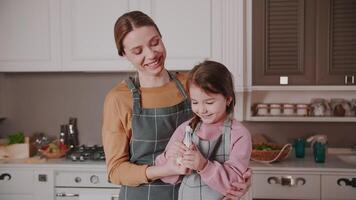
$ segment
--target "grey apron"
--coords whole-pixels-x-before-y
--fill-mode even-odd
[[[231,131],[231,120],[228,116],[224,123],[224,128],[222,129],[222,133],[217,139],[210,141],[201,139],[193,132],[192,139],[193,143],[198,147],[203,156],[209,160],[214,160],[223,163],[228,160],[230,151]],[[211,188],[202,181],[200,176],[195,170],[191,175],[185,176],[182,181],[179,191],[179,200],[221,200],[224,196]],[[196,131],[199,130],[201,124],[200,122],[194,132],[198,132]]]
[[[182,123],[192,117],[190,102],[183,86],[173,73],[169,73],[171,79],[174,80],[179,91],[184,96],[184,100],[180,103],[173,106],[161,108],[142,108],[141,99],[141,95],[139,89],[139,82],[137,78],[129,78],[126,82],[133,95],[132,136],[130,142],[130,162],[141,165],[145,164],[154,165],[155,158],[164,151],[167,144],[176,128]],[[119,196],[119,200],[176,200],[178,196],[178,191],[180,184],[173,185],[165,183],[160,180],[157,180],[150,183],[141,185],[136,187],[124,186],[121,187]]]

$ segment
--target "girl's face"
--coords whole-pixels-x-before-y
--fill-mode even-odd
[[[225,98],[222,94],[216,93],[207,93],[199,87],[193,84],[191,84],[189,89],[192,107],[193,112],[198,116],[200,117],[203,123],[211,124],[223,121],[227,115],[226,111],[227,107],[231,102],[232,98],[231,97]]]
[[[165,47],[157,30],[152,26],[144,26],[139,28],[135,28],[133,31],[129,32],[123,40],[124,52],[125,52],[124,56],[135,66],[141,76],[156,76],[160,75],[164,68],[164,64],[166,56],[166,52]]]

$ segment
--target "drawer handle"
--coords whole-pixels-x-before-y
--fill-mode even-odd
[[[347,186],[356,187],[356,178],[349,179],[345,178],[341,178],[337,180],[337,184],[340,186]],[[341,183],[343,182],[344,184]]]
[[[12,178],[10,174],[6,173],[4,173],[0,175],[0,180],[11,180],[11,178]],[[7,179],[4,178],[8,177],[7,178]]]
[[[305,178],[299,177],[294,179],[292,176],[282,176],[281,178],[275,177],[269,177],[267,180],[268,183],[271,184],[281,184],[283,186],[290,186],[305,185],[306,181]]]
[[[79,197],[79,194],[65,193],[57,193],[56,196],[59,197]]]
[[[299,185],[298,182],[301,182],[300,186],[301,185],[305,185],[306,181],[304,178],[299,177],[297,178],[296,179],[296,185]]]
[[[117,199],[118,200],[119,199],[119,195],[112,195],[111,198],[111,200],[113,200]]]

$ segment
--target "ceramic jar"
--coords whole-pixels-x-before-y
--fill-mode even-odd
[[[281,115],[281,105],[279,104],[270,104],[270,115],[276,116]]]
[[[257,111],[257,115],[259,116],[263,116],[268,115],[268,105],[266,104],[257,104],[257,108],[256,106]]]
[[[308,105],[306,104],[297,104],[296,107],[296,112],[298,116],[307,116],[308,114]]]
[[[294,110],[295,112],[295,106],[292,104],[283,104],[283,115],[290,116],[294,115],[295,114]]]

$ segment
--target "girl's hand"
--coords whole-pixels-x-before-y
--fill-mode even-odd
[[[198,148],[194,145],[192,145],[190,149],[184,153],[182,161],[182,164],[187,168],[199,171],[203,170],[206,165],[208,161],[200,152]]]
[[[248,169],[243,175],[245,182],[233,182],[231,185],[231,189],[227,191],[227,192],[223,200],[233,199],[231,200],[239,200],[242,196],[246,194],[246,193],[249,189],[251,185],[251,176],[252,174],[251,169]]]
[[[173,145],[169,146],[171,147],[167,149],[165,153],[165,157],[168,159],[173,158],[175,159],[179,157],[182,157],[185,152],[185,151],[189,150],[183,143],[179,141],[175,141]]]
[[[174,158],[170,158],[168,159],[167,160],[167,161],[165,165],[166,169],[169,171],[169,175],[187,175],[191,173],[191,170],[190,170],[184,166],[182,165],[180,165],[176,163],[176,159]]]

